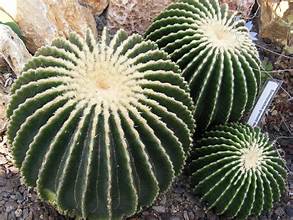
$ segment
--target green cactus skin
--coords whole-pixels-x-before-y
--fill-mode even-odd
[[[198,141],[196,148],[192,153],[192,161],[189,168],[192,175],[191,180],[195,193],[199,194],[202,201],[206,202],[209,209],[214,209],[217,214],[232,217],[236,219],[245,219],[250,215],[258,216],[263,212],[270,210],[274,202],[278,201],[281,195],[285,190],[285,180],[287,175],[284,161],[279,156],[277,151],[269,140],[268,136],[262,133],[259,128],[253,128],[247,125],[236,123],[231,123],[224,125],[220,125],[205,133],[202,139]]]
[[[39,49],[33,59],[26,64],[22,74],[15,82],[11,90],[12,97],[6,113],[10,119],[8,134],[16,166],[20,168],[24,183],[37,188],[39,196],[53,205],[63,213],[73,216],[90,219],[119,219],[132,215],[144,207],[152,204],[158,193],[166,190],[175,176],[180,173],[184,165],[186,156],[191,144],[191,137],[194,130],[193,103],[189,93],[188,85],[180,75],[179,67],[169,59],[166,53],[159,50],[156,44],[150,41],[144,41],[140,35],[129,36],[122,30],[118,31],[111,40],[106,28],[97,43],[91,32],[87,31],[85,39],[72,32],[67,39],[59,38],[53,41],[51,45]]]
[[[251,109],[254,103],[261,83],[260,64],[257,51],[242,20],[235,21],[235,14],[229,14],[227,5],[220,6],[217,0],[179,0],[172,4],[155,19],[145,34],[146,39],[154,41],[158,44],[158,46],[169,54],[172,60],[178,64],[182,70],[182,74],[189,83],[192,97],[195,103],[195,118],[199,130],[204,131],[210,124],[222,124],[228,121],[237,121],[243,114]]]

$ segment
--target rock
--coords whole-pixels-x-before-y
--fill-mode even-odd
[[[14,201],[10,201],[6,203],[6,211],[7,213],[13,210],[16,210],[17,208],[17,203]]]
[[[99,15],[107,8],[109,4],[109,0],[79,0],[79,3],[84,6],[86,6],[86,7],[91,9],[92,13],[95,15]]]
[[[164,195],[161,196],[160,205],[165,205],[167,200],[166,195],[162,194]]]
[[[142,34],[144,33],[154,18],[167,6],[175,0],[159,0],[161,1],[155,0],[111,0],[108,9],[107,22],[108,27],[113,31],[121,28],[125,29],[128,33],[132,33],[136,32]]]
[[[156,216],[152,215],[146,215],[144,218],[144,220],[158,220],[158,218]]]
[[[22,216],[22,210],[18,208],[15,212],[15,216],[18,218]]]
[[[293,2],[286,0],[263,0],[259,2],[261,11],[260,16],[259,33],[262,38],[266,38],[270,39],[273,43],[278,43],[285,46],[285,50],[289,53],[293,53],[293,32],[290,28],[293,22],[292,13],[293,15]]]
[[[22,194],[17,191],[16,194],[16,198],[18,203],[22,202],[23,201],[23,197]]]
[[[4,219],[2,220],[7,219],[7,213],[0,213],[0,219]]]
[[[23,211],[23,218],[26,219],[28,218],[29,214],[28,208],[25,208]]]
[[[175,215],[176,216],[170,216],[169,220],[183,220],[183,218],[179,216]]]
[[[220,3],[224,3],[228,4],[230,10],[235,11],[239,11],[244,18],[249,18],[250,16],[251,11],[253,6],[255,2],[255,0],[247,0],[243,1],[235,0],[220,0]]]
[[[183,213],[184,220],[189,220],[189,217],[187,212],[186,209]]]
[[[7,158],[6,160],[5,156],[0,154],[0,165],[6,164],[7,162]]]
[[[165,207],[161,206],[153,206],[152,209],[159,213],[165,213],[166,210]]]
[[[1,176],[0,176],[0,187],[2,187],[6,185],[7,181],[7,179],[5,177]]]
[[[174,188],[174,192],[178,194],[181,194],[185,192],[185,189],[181,186],[175,186]]]
[[[200,218],[204,218],[205,216],[205,212],[201,209],[196,209],[198,210],[194,211],[196,218],[196,219]],[[212,215],[211,215],[208,217],[212,217]]]
[[[283,216],[285,213],[283,208],[282,207],[278,207],[275,211],[275,214],[279,216]]]
[[[217,218],[217,216],[213,213],[209,211],[208,213],[207,211],[207,219],[212,220],[216,220]]]
[[[16,200],[16,195],[12,194],[11,193],[10,197],[12,200]]]
[[[27,61],[32,57],[26,48],[23,42],[14,31],[6,25],[0,24],[0,55],[13,71],[15,74],[19,74]]]
[[[195,216],[193,212],[191,211],[188,212],[189,219],[194,220],[195,218]]]
[[[41,46],[49,44],[56,36],[67,36],[70,31],[75,31],[81,34],[85,33],[85,32],[88,27],[93,30],[93,31],[96,36],[96,23],[90,9],[83,6],[78,3],[78,0],[27,0],[11,0],[8,5],[6,0],[0,0],[0,8],[2,7],[7,13],[11,15],[18,24],[26,41],[26,45],[31,52],[35,52]]]
[[[293,218],[293,207],[291,206],[287,206],[285,209],[286,214],[291,218]]]

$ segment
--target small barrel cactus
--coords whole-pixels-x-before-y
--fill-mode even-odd
[[[271,209],[273,203],[279,200],[282,193],[285,189],[285,184],[286,172],[284,162],[279,156],[277,151],[266,135],[261,132],[259,128],[253,128],[247,125],[236,123],[230,123],[232,124],[220,125],[205,133],[202,139],[198,141],[197,146],[192,154],[192,161],[189,168],[192,174],[191,181],[196,193],[200,195],[202,201],[206,202],[209,209],[214,209],[217,214],[236,218],[237,219],[245,219],[250,215],[254,215],[258,216],[262,212]]]
[[[179,174],[185,162],[186,155],[190,147],[194,123],[192,115],[193,103],[189,94],[188,85],[180,75],[179,67],[168,58],[167,54],[159,50],[156,44],[150,41],[144,41],[140,35],[127,36],[126,32],[120,30],[111,39],[105,28],[99,42],[96,42],[91,32],[87,31],[85,39],[74,33],[70,34],[68,39],[60,38],[53,41],[51,45],[39,49],[33,59],[26,64],[22,74],[15,82],[11,90],[12,96],[7,112],[10,122],[8,133],[16,166],[20,168],[24,183],[30,186],[35,186],[41,198],[51,203],[64,214],[90,219],[119,219],[133,214],[145,206],[149,206],[160,192],[165,191],[169,186],[174,176]]]
[[[251,109],[255,101],[260,85],[261,76],[260,73],[260,63],[257,50],[249,36],[249,33],[243,20],[236,20],[234,15],[229,13],[226,5],[220,6],[217,0],[179,0],[172,4],[156,18],[147,31],[145,35],[146,38],[156,42],[160,47],[170,55],[171,59],[179,65],[182,70],[182,74],[189,83],[192,97],[195,103],[195,120],[197,121],[198,129],[202,131],[212,124],[220,124],[230,121],[237,121],[243,114]]]

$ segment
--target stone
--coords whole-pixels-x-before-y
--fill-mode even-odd
[[[28,218],[29,214],[28,208],[25,208],[23,211],[23,218],[26,219]]]
[[[0,187],[2,187],[6,185],[7,181],[7,179],[5,177],[1,176],[0,176]]]
[[[15,216],[18,218],[22,216],[22,210],[18,208],[15,212]]]
[[[22,33],[25,38],[28,49],[33,53],[40,47],[51,43],[52,40],[58,36],[66,36],[73,31],[83,34],[89,27],[95,35],[97,34],[96,29],[96,25],[94,17],[92,14],[90,9],[79,4],[78,0],[10,0],[8,4],[6,0],[0,0],[0,8],[3,8],[7,13],[11,15],[18,24]]]
[[[191,211],[188,212],[189,219],[194,220],[195,218],[195,216],[193,212]]]
[[[247,0],[243,1],[235,0],[220,0],[220,3],[226,3],[231,11],[236,11],[241,13],[242,17],[247,18],[249,18],[254,4],[255,4],[255,0]]]
[[[286,47],[283,49],[289,53],[293,53],[293,33],[291,28],[293,21],[293,1],[283,0],[263,0],[259,1],[260,7],[260,16],[259,33],[262,38],[270,39],[274,43],[278,43]]]
[[[207,211],[207,219],[212,220],[216,220],[217,218],[217,216],[213,213],[209,211],[208,213]]]
[[[170,216],[169,220],[183,220],[183,218],[177,215],[173,216]]]
[[[178,194],[181,194],[185,192],[185,189],[181,186],[175,186],[174,188],[174,192]]]
[[[166,195],[162,195],[161,198],[160,203],[161,205],[165,205],[167,200]]]
[[[189,220],[189,216],[186,210],[183,212],[183,214],[184,220]]]
[[[125,29],[129,33],[138,33],[143,34],[149,26],[153,19],[174,0],[159,0],[161,1],[155,0],[111,0],[107,12],[107,25],[111,31],[115,31],[121,28]]]
[[[0,219],[4,219],[2,220],[7,219],[7,213],[0,213]]]
[[[95,16],[102,14],[104,10],[108,7],[109,3],[109,0],[79,0],[79,3],[84,6],[88,8],[92,11],[93,15],[97,15]]]
[[[14,201],[10,201],[6,203],[6,212],[9,212],[17,209],[17,203]]]
[[[6,164],[7,162],[7,158],[6,160],[5,156],[0,154],[0,165]]]
[[[16,198],[18,203],[22,202],[23,198],[22,194],[20,192],[16,192]]]
[[[166,210],[164,206],[153,206],[152,209],[159,213],[165,213]]]
[[[283,208],[282,207],[278,207],[275,211],[275,214],[279,216],[283,216],[285,213]]]
[[[23,42],[13,30],[9,27],[5,25],[1,24],[0,25],[0,56],[4,61],[12,70],[16,75],[20,74],[21,71],[25,64],[31,57],[31,55],[26,48],[25,44]]]
[[[293,206],[286,206],[285,209],[286,214],[291,218],[293,218]]]
[[[158,218],[154,215],[146,215],[144,218],[144,220],[158,220]]]

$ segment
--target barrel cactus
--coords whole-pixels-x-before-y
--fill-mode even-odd
[[[202,201],[206,202],[209,209],[214,209],[217,214],[224,215],[238,219],[245,219],[250,215],[257,215],[272,208],[272,204],[280,199],[281,194],[285,189],[285,183],[286,173],[284,161],[279,156],[277,151],[267,136],[261,132],[259,128],[253,128],[247,125],[236,123],[231,123],[224,125],[220,125],[205,133],[202,138],[197,142],[197,147],[192,154],[192,161],[189,168],[192,174],[191,181],[196,193],[200,195]]]
[[[195,103],[195,117],[199,130],[203,130],[212,124],[224,123],[228,121],[237,121],[243,114],[251,109],[255,101],[260,85],[260,81],[261,77],[259,68],[260,64],[256,48],[249,36],[249,33],[243,20],[236,20],[235,15],[228,12],[227,5],[220,6],[217,0],[179,0],[172,4],[156,18],[147,31],[145,35],[146,38],[156,42],[160,47],[170,55],[171,59],[179,65],[182,70],[182,74],[189,83],[191,91],[191,95]]]
[[[119,219],[133,214],[142,208],[151,204],[159,193],[166,190],[175,176],[179,174],[185,162],[185,158],[191,143],[191,134],[195,128],[192,115],[193,103],[189,94],[188,85],[179,74],[179,67],[169,59],[166,53],[158,50],[157,45],[150,41],[144,41],[140,35],[127,36],[126,32],[120,30],[111,38],[106,29],[97,43],[91,32],[87,32],[84,38],[72,32],[68,38],[59,38],[53,41],[51,45],[39,49],[36,54],[25,66],[22,75],[13,83],[11,101],[6,112],[10,120],[8,134],[16,166],[20,168],[22,178],[25,184],[35,187],[40,197],[52,204],[61,212],[73,216],[90,219]]]

